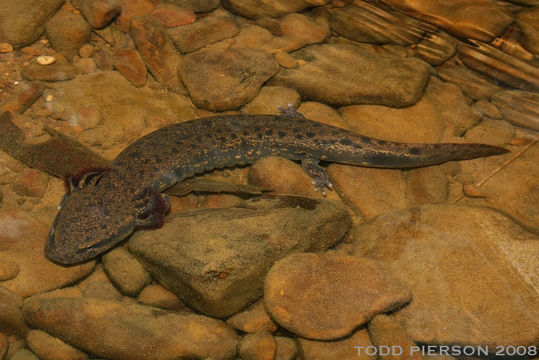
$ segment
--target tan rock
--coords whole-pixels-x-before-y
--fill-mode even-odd
[[[534,130],[539,131],[539,95],[535,92],[516,90],[503,90],[494,94],[491,100],[494,105],[497,106],[502,114],[503,119],[515,125]]]
[[[494,84],[494,82],[482,75],[463,66],[445,66],[438,71],[440,78],[446,82],[452,83],[458,86],[465,95],[475,100],[490,99],[495,93],[501,89],[500,87]]]
[[[275,261],[293,252],[325,250],[341,238],[350,226],[350,218],[345,208],[338,202],[293,196],[277,196],[270,198],[261,198],[243,202],[240,206],[224,209],[213,209],[194,211],[169,216],[162,229],[136,232],[129,241],[129,250],[143,263],[145,268],[162,284],[182,299],[185,303],[201,312],[218,317],[229,316],[238,312],[261,297],[263,293],[263,280],[268,270]]]
[[[337,105],[360,104],[381,104],[389,106],[400,107],[410,106],[419,100],[428,79],[428,65],[416,59],[405,59],[391,55],[382,55],[375,52],[369,45],[331,44],[311,45],[292,54],[296,59],[305,61],[305,64],[295,69],[282,69],[269,84],[294,88],[301,94],[302,98]]]
[[[21,309],[11,304],[4,303],[0,303],[0,332],[10,335],[16,335],[22,337],[30,330],[24,319]]]
[[[539,277],[537,273],[536,260],[539,253],[538,238],[525,230],[501,213],[487,208],[444,205],[428,205],[381,215],[369,223],[360,226],[356,236],[354,254],[379,260],[385,269],[411,289],[414,300],[406,307],[392,315],[406,330],[415,342],[434,344],[448,344],[496,347],[510,345],[531,345],[537,342],[539,328],[533,309],[538,308],[537,287]]]
[[[59,10],[48,23],[46,29],[46,34],[51,45],[56,51],[65,55],[71,59],[73,56],[78,54],[80,47],[87,43],[90,37],[91,31],[89,25],[84,19],[82,15],[65,10]]]
[[[13,113],[21,113],[34,103],[43,93],[44,87],[40,84],[31,82],[23,84],[18,92],[12,97],[3,102],[0,108],[1,112],[5,111],[9,111]]]
[[[409,15],[433,24],[460,38],[471,38],[487,42],[491,41],[495,37],[500,36],[513,21],[511,13],[502,6],[493,1],[485,1],[481,0],[469,1],[465,0],[448,2],[441,0],[426,0],[422,1],[400,0],[388,0],[387,3],[403,11]]]
[[[197,52],[184,57],[178,69],[181,77],[188,89],[193,101],[197,106],[208,110],[217,111],[234,109],[247,103],[255,97],[263,83],[279,70],[279,66],[272,56],[259,50],[244,49],[230,50],[203,50]],[[246,77],[239,78],[236,74],[246,72]]]
[[[119,301],[122,299],[122,295],[119,291],[110,281],[108,277],[105,273],[101,264],[98,264],[92,273],[76,286],[81,290],[84,297],[91,298],[97,298],[107,300],[112,300]]]
[[[152,13],[152,15],[160,24],[162,26],[166,28],[171,28],[184,25],[190,24],[196,21],[196,15],[193,10],[179,7],[169,3],[160,3]]]
[[[366,348],[372,345],[367,332],[364,328],[355,332],[350,336],[340,340],[332,341],[318,341],[300,338],[296,339],[299,348],[299,352],[303,359],[308,360],[325,360],[329,359],[352,360],[373,360],[377,357],[367,355]]]
[[[18,264],[14,262],[9,260],[5,260],[4,262],[0,263],[0,281],[10,280],[11,279],[15,278],[18,274],[20,270],[20,268]]]
[[[44,195],[47,188],[49,179],[48,175],[38,170],[33,169],[29,169],[25,171],[20,173],[17,179],[13,185],[13,189],[18,195],[40,198]]]
[[[277,348],[274,360],[292,360],[296,359],[297,355],[297,347],[294,340],[288,337],[280,336],[275,336],[274,339]]]
[[[238,330],[248,333],[264,332],[262,331],[271,332],[277,330],[277,326],[271,319],[265,309],[264,302],[260,300],[241,312],[234,315],[227,319],[226,323]]]
[[[134,296],[140,292],[140,290],[151,282],[151,278],[149,274],[135,258],[123,247],[116,247],[116,248],[105,254],[102,258],[104,270],[115,286],[123,293],[130,296]]]
[[[260,90],[256,97],[242,108],[242,113],[249,114],[280,114],[279,106],[285,108],[290,104],[296,108],[300,102],[300,96],[294,89],[272,86],[263,86]]]
[[[487,117],[492,119],[499,120],[502,118],[501,113],[494,104],[493,105],[490,101],[483,99],[472,104],[472,108],[475,110],[479,111],[479,112]]]
[[[0,359],[3,359],[8,350],[9,346],[9,343],[8,336],[2,332],[0,332]]]
[[[120,27],[123,31],[128,32],[130,28],[130,24],[131,20],[135,17],[149,15],[155,8],[156,2],[149,0],[132,1],[130,0],[117,0],[120,5],[121,9],[121,13],[117,18],[117,22]]]
[[[263,17],[278,17],[290,13],[298,12],[308,7],[325,5],[331,1],[329,0],[279,0],[270,2],[259,0],[228,0],[223,1],[223,5],[244,17],[257,19]]]
[[[41,360],[36,356],[29,350],[24,348],[17,351],[11,356],[10,355],[10,360]]]
[[[175,294],[160,285],[151,284],[145,287],[139,294],[137,298],[139,302],[143,304],[161,308],[171,310],[178,310],[185,307],[183,304]]]
[[[18,307],[22,306],[23,301],[23,297],[13,292],[5,287],[0,285],[0,303],[16,307]]]
[[[417,346],[406,332],[404,328],[396,321],[389,316],[383,315],[377,315],[368,323],[368,334],[373,344],[378,350],[378,357],[382,360],[400,360],[404,358],[412,360],[423,360],[421,353],[415,350]],[[387,350],[382,354],[382,349]]]
[[[131,360],[143,358],[166,359],[182,357],[228,359],[236,354],[237,334],[223,322],[199,315],[179,314],[147,306],[96,299],[59,298],[47,299],[37,297],[28,299],[23,308],[25,318],[32,326],[44,329],[49,333],[64,340],[73,346],[101,357]]]
[[[517,14],[515,19],[522,32],[522,37],[521,41],[523,46],[528,50],[537,56],[539,53],[539,32],[537,25],[539,21],[539,8],[538,4],[534,4],[537,6],[530,8],[521,11]]]
[[[264,293],[264,300],[268,311],[276,322],[290,331],[303,337],[319,340],[332,340],[348,335],[356,328],[370,320],[374,315],[392,310],[410,301],[412,295],[406,288],[383,272],[373,261],[366,259],[358,259],[351,256],[334,253],[315,254],[311,253],[289,255],[275,264],[266,277]]]
[[[426,61],[430,64],[436,66],[440,65],[455,55],[457,48],[457,40],[450,35],[442,31],[438,31],[422,39],[417,45],[414,50],[415,54]]]
[[[239,354],[243,360],[273,360],[277,351],[277,347],[273,337],[269,332],[257,332],[255,333],[246,335],[240,340],[239,347]]]
[[[85,18],[92,27],[96,29],[101,29],[105,27],[116,17],[121,13],[122,9],[119,2],[116,0],[95,0],[89,1],[79,0],[77,1],[73,1],[73,4],[80,9]]]
[[[0,263],[5,259],[17,263],[20,268],[19,274],[13,279],[1,282],[0,284],[10,290],[24,297],[43,292],[59,288],[82,278],[92,271],[95,262],[91,261],[87,263],[71,267],[58,266],[44,257],[43,249],[35,251],[29,250],[22,251],[16,250],[4,250],[0,251]]]
[[[40,360],[85,360],[90,359],[88,355],[69,345],[57,338],[53,337],[45,332],[38,330],[32,330],[27,333],[26,338],[27,345],[32,351],[32,352],[38,356]]]
[[[177,50],[183,53],[189,53],[197,50],[205,46],[231,37],[239,32],[239,28],[232,15],[223,9],[217,9],[206,17],[202,18],[191,24],[175,27],[168,30],[167,34],[172,38]]]
[[[315,23],[310,17],[296,13],[286,15],[282,18],[280,26],[282,32],[282,36],[298,40],[305,45],[323,42],[329,35],[329,29]]]

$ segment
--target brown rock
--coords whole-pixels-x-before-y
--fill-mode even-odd
[[[24,319],[20,308],[13,305],[4,303],[0,303],[0,331],[9,335],[16,335],[22,337],[30,330]]]
[[[433,24],[460,38],[469,38],[489,42],[495,37],[500,36],[513,21],[512,14],[502,6],[493,1],[476,0],[472,1],[467,0],[453,1],[449,3],[442,0],[426,1],[398,0],[388,0],[387,3],[403,11],[407,14],[411,16]]]
[[[63,81],[72,79],[81,72],[76,66],[75,66],[64,60],[59,59],[59,60],[52,64],[46,66],[40,65],[34,62],[22,69],[21,74],[26,80],[33,81]]]
[[[96,49],[93,54],[93,57],[97,65],[101,70],[108,71],[113,69],[112,61],[112,57],[110,53],[108,51],[101,49]]]
[[[414,50],[415,54],[432,65],[436,66],[441,64],[450,59],[456,53],[457,47],[457,41],[450,35],[442,31],[438,31],[435,33],[429,34],[426,38],[422,39],[417,45]]]
[[[3,334],[5,333],[0,332],[0,359],[3,359],[8,350],[9,346],[9,341],[7,335]]]
[[[278,108],[280,107],[286,108],[290,104],[296,108],[300,102],[300,96],[294,89],[272,86],[263,86],[256,97],[249,103],[242,108],[242,113],[253,114],[278,114],[282,112]]]
[[[516,125],[534,130],[539,131],[539,94],[536,92],[532,92],[516,90],[503,90],[493,95],[491,101],[500,111],[504,120]]]
[[[321,6],[330,2],[330,0],[279,0],[270,2],[259,0],[227,0],[222,2],[224,6],[231,9],[236,13],[248,18],[257,19],[263,17],[278,17],[290,13],[299,12],[306,8],[314,6]]]
[[[224,209],[212,209],[187,212],[168,216],[163,228],[151,231],[139,231],[132,236],[129,242],[129,249],[161,284],[172,291],[188,305],[206,314],[219,317],[229,316],[241,310],[261,297],[263,292],[263,279],[274,262],[292,252],[325,250],[341,238],[350,226],[350,219],[347,211],[338,202],[290,196],[278,196],[243,202],[240,206]]]
[[[13,190],[18,194],[22,196],[26,196],[40,198],[44,195],[47,189],[49,178],[46,174],[41,171],[32,169],[29,169],[19,174],[19,175],[13,185]]]
[[[446,165],[440,166],[432,166],[408,170],[405,174],[406,178],[406,195],[409,206],[432,203],[443,203],[448,199],[449,193],[449,183],[447,177]]]
[[[298,345],[300,354],[304,360],[325,360],[329,359],[350,360],[373,360],[377,357],[367,355],[366,348],[372,345],[367,332],[364,328],[353,333],[352,335],[341,340],[331,341],[318,341],[300,338],[298,337],[296,341]]]
[[[19,295],[13,292],[5,287],[1,285],[0,286],[0,303],[8,305],[15,307],[19,307],[22,306],[23,300],[22,296]]]
[[[131,22],[130,29],[130,33],[137,47],[138,51],[151,73],[160,83],[169,88],[177,90],[181,88],[182,84],[177,72],[178,65],[180,62],[180,58],[174,47],[174,46],[162,27],[154,20],[150,17],[135,17]]]
[[[139,53],[135,50],[125,49],[120,49],[115,52],[112,61],[113,66],[127,79],[134,85],[138,87],[142,86],[146,84],[147,74],[147,70],[143,60]]]
[[[478,143],[486,143],[498,146],[506,146],[515,136],[516,132],[515,127],[511,126],[508,122],[500,120],[496,120],[484,119],[484,120],[465,134],[466,141]]]
[[[160,25],[166,28],[171,28],[179,26],[193,23],[196,19],[196,15],[192,10],[178,7],[174,5],[167,3],[162,3],[157,6],[157,8],[152,12],[152,16],[158,21]]]
[[[10,355],[10,360],[41,360],[30,351],[24,348],[17,351],[11,356]]]
[[[312,19],[305,15],[295,13],[293,14],[289,14],[283,17],[280,25],[283,36],[297,40],[304,45],[323,42],[329,35],[329,29],[314,22]]]
[[[62,4],[65,0],[45,0],[37,2],[30,0],[22,0],[20,1],[11,1],[3,2],[0,8],[0,42],[7,42],[16,47],[20,47],[31,44],[39,38],[44,31],[48,21]]]
[[[276,352],[276,344],[272,335],[267,332],[257,332],[255,333],[246,335],[240,340],[239,347],[239,354],[243,360],[274,360]]]
[[[539,90],[539,68],[533,62],[524,60],[510,55],[503,51],[491,45],[476,42],[470,45],[461,42],[458,47],[459,51],[459,57],[468,67],[505,84],[518,89],[535,92]]]
[[[219,6],[220,2],[219,0],[166,0],[167,3],[173,4],[178,7],[191,10],[198,13],[205,13],[209,12],[213,10]]]
[[[294,88],[301,94],[303,98],[337,105],[356,104],[377,104],[398,107],[410,106],[420,99],[428,79],[428,65],[416,59],[405,59],[390,55],[380,55],[367,45],[358,46],[346,44],[327,44],[325,45],[312,45],[293,53],[293,56],[307,62],[296,69],[284,69],[271,81],[271,85],[276,85]]]
[[[320,340],[330,340],[339,338],[351,333],[354,329],[370,320],[374,315],[392,310],[410,301],[412,295],[404,286],[384,273],[375,263],[367,259],[360,259],[335,253],[316,254],[310,253],[289,255],[275,264],[266,277],[264,295],[266,307],[274,320],[290,331],[303,337]]]
[[[160,285],[152,285],[154,284],[146,286],[139,294],[138,297],[138,301],[143,304],[161,308],[176,311],[184,307],[183,303],[179,299],[175,294]]]
[[[54,16],[48,23],[46,29],[47,38],[54,49],[70,58],[78,54],[79,48],[88,42],[91,32],[90,28],[84,19],[80,14],[76,14],[70,11],[60,10]]]
[[[421,41],[423,32],[418,26],[420,22],[411,18],[399,14],[399,13],[387,11],[366,2],[355,2],[354,4],[333,10],[328,21],[332,30],[345,37],[360,42],[383,44],[390,44],[409,45]]]
[[[44,88],[41,84],[35,83],[26,83],[22,85],[20,90],[12,97],[6,101],[1,104],[0,109],[1,112],[8,111],[15,113],[22,113],[38,99],[42,95]]]
[[[119,15],[122,10],[120,3],[116,0],[79,0],[72,3],[78,8],[79,8],[86,19],[91,26],[96,29],[101,29],[107,26],[115,17]]]
[[[521,42],[524,47],[529,51],[536,55],[539,55],[539,31],[537,25],[539,21],[539,4],[535,4],[536,6],[519,12],[516,16],[515,20],[521,30],[522,34]]]
[[[264,302],[260,300],[241,312],[230,317],[226,322],[235,329],[248,333],[265,332],[272,332],[277,330],[277,326],[271,319],[267,313],[264,306]]]
[[[281,336],[277,336],[273,338],[277,347],[275,356],[274,360],[293,360],[297,358],[297,347],[293,339],[287,337]]]
[[[496,85],[491,81],[480,74],[469,69],[464,66],[458,66],[445,66],[438,71],[439,76],[443,81],[455,84],[460,88],[465,95],[475,100],[490,99],[492,95],[501,89],[500,87]]]
[[[289,52],[301,48],[304,44],[300,41],[289,37],[275,36],[269,31],[264,28],[263,27],[248,23],[242,23],[240,32],[233,39],[231,49],[242,49],[247,48],[261,50],[271,54],[278,52]]]
[[[387,349],[393,349],[383,356],[380,351],[378,357],[382,360],[400,360],[404,357],[411,360],[423,360],[423,358],[419,352],[412,351],[412,349],[416,347],[416,345],[400,324],[390,317],[385,315],[377,315],[368,323],[368,332],[373,345],[379,349],[383,347]]]
[[[233,109],[245,104],[254,98],[262,84],[279,70],[279,66],[272,56],[259,50],[245,49],[235,50],[202,50],[184,57],[179,67],[179,72],[181,77],[188,89],[194,103],[199,107],[212,111]]]
[[[443,205],[428,205],[385,214],[366,224],[360,226],[356,235],[354,254],[378,260],[385,269],[411,289],[414,299],[407,307],[392,315],[407,331],[415,342],[434,344],[447,344],[496,347],[510,345],[514,346],[535,344],[539,335],[539,327],[532,309],[538,309],[537,286],[536,258],[539,251],[537,237],[523,229],[501,213],[487,208]]]
[[[491,102],[487,100],[483,99],[478,101],[473,104],[472,103],[472,108],[488,118],[498,120],[502,119],[502,116],[500,110]]]
[[[4,250],[0,251],[0,262],[7,260],[17,263],[20,268],[20,272],[14,279],[2,282],[1,285],[18,294],[25,297],[41,292],[59,288],[82,278],[92,271],[95,262],[90,262],[72,267],[64,267],[55,264],[46,259],[42,248],[36,251],[28,250]]]
[[[18,264],[12,261],[8,260],[7,260],[2,263],[0,263],[0,281],[3,281],[12,279],[16,277],[19,272],[20,268]]]
[[[94,60],[95,59],[89,58],[79,58],[74,64],[81,72],[81,73],[85,74],[94,73],[97,69],[97,65]]]
[[[84,44],[79,50],[79,56],[82,58],[87,58],[92,57],[93,54],[95,50],[94,46],[93,46],[90,44]]]
[[[218,9],[207,16],[191,24],[182,26],[178,26],[168,30],[167,34],[172,38],[177,50],[183,53],[187,53],[195,51],[205,46],[231,37],[238,33],[239,28],[231,14],[222,9]]]
[[[79,283],[77,286],[81,291],[83,296],[87,298],[97,298],[107,300],[119,301],[122,299],[122,295],[110,281],[102,268],[101,264],[98,264],[92,274]]]
[[[130,27],[131,20],[135,17],[141,17],[150,14],[155,8],[157,2],[153,0],[141,0],[137,1],[127,0],[117,0],[121,7],[121,12],[117,19],[117,23],[123,31],[128,32]]]
[[[114,285],[123,293],[130,296],[134,296],[139,293],[141,289],[150,283],[151,279],[149,274],[135,258],[123,247],[116,247],[116,248],[107,253],[102,257],[104,270],[111,280]]]
[[[189,314],[179,314],[147,306],[96,299],[66,298],[54,298],[50,299],[37,297],[26,300],[23,309],[25,318],[32,326],[42,328],[54,336],[62,339],[70,344],[100,357],[130,360],[145,358],[157,359],[186,358],[209,358],[226,359],[235,355],[238,335],[223,322],[202,316]]]
[[[8,210],[0,210],[0,228],[3,230],[0,233],[0,250],[18,249],[19,250],[31,250],[42,251],[44,245],[44,241],[49,231],[48,227],[39,222],[27,212],[17,209],[10,209]],[[13,259],[5,259],[8,261],[13,261]]]
[[[85,360],[89,359],[89,356],[57,338],[53,337],[45,332],[38,330],[30,330],[26,336],[26,342],[29,348],[38,356],[40,360]]]

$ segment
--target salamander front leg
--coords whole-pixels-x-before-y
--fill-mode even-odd
[[[288,104],[288,107],[286,108],[279,106],[277,107],[281,112],[283,115],[292,117],[296,117],[300,118],[305,119],[304,115],[299,112],[294,108],[292,104]]]
[[[319,166],[319,160],[311,157],[307,157],[301,160],[303,169],[308,175],[312,177],[312,182],[316,191],[320,190],[323,195],[326,196],[325,187],[332,189],[332,185],[329,180],[327,172],[323,168]]]

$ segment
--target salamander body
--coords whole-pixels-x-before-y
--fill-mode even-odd
[[[161,226],[169,203],[168,198],[162,191],[185,179],[213,169],[252,163],[262,157],[273,155],[301,161],[305,171],[312,176],[315,187],[323,191],[325,186],[330,186],[326,173],[318,164],[319,160],[360,166],[390,168],[409,168],[431,165],[453,160],[460,160],[505,153],[506,149],[482,144],[424,144],[398,143],[375,139],[336,127],[316,122],[288,113],[288,115],[232,115],[211,117],[183,122],[164,127],[133,142],[114,159],[109,169],[89,172],[71,182],[72,190],[64,196],[60,208],[46,242],[45,251],[47,256],[58,263],[71,264],[84,261],[99,255],[130,235],[137,228]]]

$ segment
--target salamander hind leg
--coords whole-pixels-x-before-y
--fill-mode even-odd
[[[319,165],[319,160],[308,156],[301,160],[303,169],[308,175],[312,177],[312,182],[314,186],[314,190],[316,191],[320,190],[323,195],[326,196],[325,188],[326,186],[331,189],[333,188],[328,176],[327,172]]]
[[[278,109],[282,114],[283,115],[287,116],[300,118],[305,119],[304,115],[299,112],[294,108],[292,104],[288,104],[287,108],[286,108],[279,106],[277,107]]]
[[[167,195],[158,192],[149,188],[147,188],[140,192],[133,198],[135,210],[135,225],[140,228],[161,228],[164,222],[164,218],[170,207],[170,201]]]

